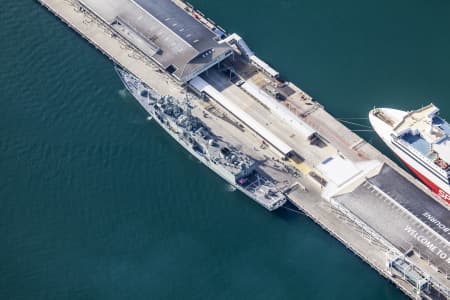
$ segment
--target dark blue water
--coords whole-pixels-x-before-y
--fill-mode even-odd
[[[0,299],[315,299],[406,299],[402,293],[306,217],[285,212],[269,213],[238,192],[231,192],[223,181],[191,157],[154,123],[146,120],[146,114],[124,90],[109,61],[81,38],[32,0],[19,1],[3,0],[0,12],[0,113]],[[443,116],[450,117],[449,52],[450,3],[446,1],[315,1],[254,2],[197,0],[192,2],[229,31],[238,31],[260,56],[274,65],[290,80],[300,85],[337,117],[364,117],[373,105],[412,109],[432,101],[441,107]],[[363,136],[384,149],[372,133]]]

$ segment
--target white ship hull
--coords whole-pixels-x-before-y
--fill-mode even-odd
[[[429,170],[429,164],[425,161],[424,161],[402,149],[393,143],[393,139],[392,135],[393,131],[393,127],[387,124],[374,115],[374,109],[369,114],[369,120],[372,126],[375,131],[385,143],[402,161],[421,181],[431,189],[431,191],[437,195],[448,204],[450,204],[450,185],[437,176]],[[401,119],[408,113],[404,111],[386,108],[381,108],[382,112],[397,122]]]

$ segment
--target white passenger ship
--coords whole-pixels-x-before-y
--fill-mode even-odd
[[[372,126],[376,132],[389,147],[394,151],[410,170],[434,192],[448,204],[450,204],[450,186],[449,182],[450,174],[450,126],[444,119],[439,116],[439,110],[435,105],[431,104],[418,110],[408,112],[389,108],[376,108],[369,112],[369,119]]]

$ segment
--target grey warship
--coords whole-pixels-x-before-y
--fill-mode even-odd
[[[191,104],[188,99],[180,100],[170,96],[162,96],[153,89],[145,84],[132,74],[116,66],[115,69],[125,87],[131,94],[160,126],[192,155],[234,187],[270,211],[274,210],[284,205],[287,200],[286,196],[281,192],[274,182],[258,169],[258,162],[249,156],[241,152],[235,147],[229,143],[216,137],[212,131],[199,119],[191,114]]]

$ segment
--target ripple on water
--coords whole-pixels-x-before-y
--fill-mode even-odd
[[[126,99],[130,97],[130,95],[128,91],[124,88],[119,90],[118,91],[119,96],[123,99]]]
[[[229,192],[233,192],[236,191],[236,187],[230,184],[226,184],[225,187],[225,191]]]

